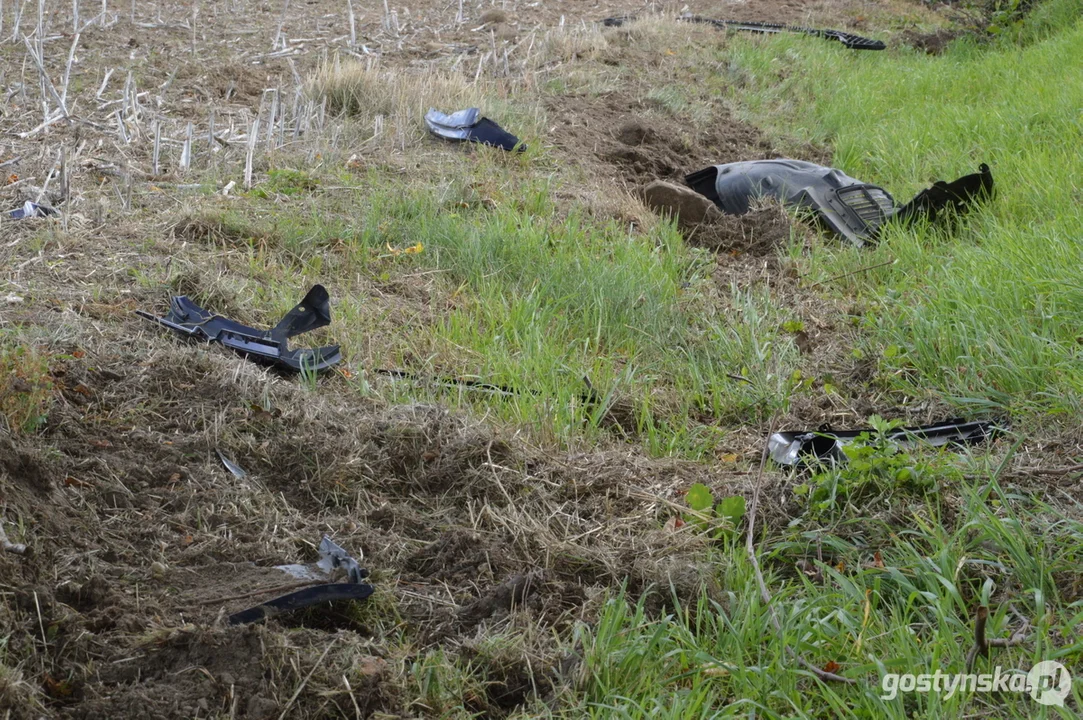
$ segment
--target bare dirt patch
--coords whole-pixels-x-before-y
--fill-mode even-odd
[[[603,95],[568,95],[547,97],[546,106],[552,128],[552,141],[567,162],[589,163],[597,175],[614,183],[637,189],[655,179],[682,181],[684,175],[708,165],[747,159],[775,157],[767,140],[755,129],[725,115],[702,130],[691,122],[670,117],[655,103],[639,99],[622,92],[614,92]]]

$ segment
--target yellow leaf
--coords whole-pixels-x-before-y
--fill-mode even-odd
[[[401,254],[401,250],[391,247],[389,243],[386,243],[386,248],[393,256],[397,256]]]
[[[407,254],[417,254],[423,252],[423,245],[420,241],[414,245],[407,248],[403,251]]]

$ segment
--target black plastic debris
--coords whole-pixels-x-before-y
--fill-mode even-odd
[[[690,187],[714,202],[724,212],[734,215],[746,214],[754,201],[767,197],[779,199],[786,206],[811,211],[827,229],[846,238],[858,246],[876,239],[881,228],[890,221],[911,222],[923,217],[931,221],[937,220],[949,209],[958,214],[965,213],[971,204],[992,197],[994,184],[989,167],[983,163],[977,173],[965,176],[951,183],[938,182],[905,205],[899,206],[889,192],[881,187],[857,180],[836,169],[799,160],[777,159],[738,162],[712,166],[686,176],[685,180]]]
[[[876,434],[872,429],[836,431],[825,425],[815,431],[791,431],[774,433],[768,440],[768,450],[771,458],[778,464],[792,466],[804,461],[839,464],[845,463],[847,458],[842,448],[851,443],[863,433]],[[935,447],[951,445],[968,445],[980,443],[992,437],[999,429],[995,423],[987,421],[968,421],[953,419],[943,423],[918,427],[902,428],[887,433],[886,437],[889,441],[907,447],[923,444]]]
[[[452,141],[468,141],[501,148],[507,151],[525,152],[526,146],[516,136],[506,131],[493,121],[481,116],[479,108],[469,108],[448,115],[431,108],[424,117],[430,132],[442,138]]]
[[[267,618],[320,604],[337,601],[366,599],[375,591],[371,585],[362,582],[368,575],[368,571],[360,566],[346,551],[324,534],[319,547],[321,558],[316,565],[326,573],[330,573],[337,567],[346,571],[349,582],[327,583],[312,586],[272,599],[258,605],[230,615],[228,619],[231,625],[243,624],[260,621]]]
[[[38,204],[27,200],[22,207],[13,210],[8,213],[9,218],[16,220],[28,218],[54,216],[58,214],[54,208]]]
[[[323,285],[315,285],[306,295],[275,327],[269,330],[257,330],[201,308],[185,296],[173,297],[169,314],[164,319],[142,311],[136,311],[140,316],[190,337],[219,343],[254,361],[292,371],[314,372],[326,369],[341,361],[340,347],[336,345],[310,349],[289,349],[287,339],[330,324],[329,296]]]
[[[677,16],[677,21],[708,24],[720,29],[757,33],[759,34],[796,33],[819,37],[839,42],[849,49],[860,50],[883,50],[887,47],[882,41],[870,39],[854,34],[837,30],[811,28],[772,23],[714,19],[688,14]],[[603,19],[604,26],[618,27],[634,20],[636,16],[622,16]]]
[[[235,625],[256,622],[278,615],[291,612],[322,603],[347,600],[364,600],[373,594],[375,588],[366,584],[344,583],[332,583],[312,586],[275,598],[264,603],[230,615],[228,619],[230,625]]]
[[[959,215],[965,213],[971,204],[991,198],[994,192],[994,183],[989,166],[983,162],[979,167],[979,172],[964,176],[950,183],[936,181],[933,186],[922,191],[894,214],[893,218],[902,221],[911,221],[923,217],[932,222],[937,220],[945,210]]]

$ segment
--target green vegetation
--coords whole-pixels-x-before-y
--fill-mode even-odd
[[[53,401],[54,383],[49,371],[47,357],[31,345],[18,345],[11,343],[5,332],[5,337],[0,337],[0,419],[8,431],[15,433],[32,433],[43,425]]]
[[[1044,506],[1011,497],[994,481],[965,492],[960,514],[968,519],[951,530],[946,510],[933,502],[917,507],[908,516],[909,529],[899,532],[874,522],[884,534],[883,544],[844,539],[828,529],[797,533],[774,547],[765,579],[775,592],[772,605],[783,630],[776,632],[740,541],[718,549],[720,590],[689,607],[678,604],[661,619],[620,595],[609,601],[593,632],[583,637],[589,681],[585,701],[591,717],[612,718],[805,717],[907,718],[917,716],[952,718],[970,715],[1007,718],[1076,717],[1073,710],[1038,706],[1026,693],[977,694],[900,693],[888,701],[877,679],[886,673],[966,672],[965,658],[974,638],[971,617],[980,604],[991,608],[987,637],[1007,637],[1018,623],[1013,610],[1033,620],[1028,641],[1020,647],[993,650],[990,659],[978,659],[973,672],[1011,671],[1050,658],[1077,669],[1083,653],[1078,633],[1083,603],[1058,591],[1056,576],[1073,570],[1083,554],[1083,526]],[[815,666],[860,679],[855,686],[820,682],[793,660],[787,646]],[[793,561],[819,547],[825,556],[814,574],[793,570]],[[1081,702],[1077,681],[1073,702]]]
[[[1046,40],[1023,47],[1007,44],[984,47],[963,39],[937,58],[906,51],[850,55],[788,38],[760,46],[732,45],[726,57],[751,76],[753,92],[741,91],[750,113],[780,133],[801,129],[805,137],[834,145],[836,164],[849,174],[885,185],[904,201],[935,178],[953,179],[987,161],[993,169],[998,195],[995,202],[965,219],[951,237],[934,228],[892,231],[872,252],[830,244],[816,248],[807,265],[814,276],[825,278],[895,259],[893,264],[834,283],[837,289],[859,293],[871,302],[863,325],[872,355],[890,346],[901,349],[885,363],[896,387],[912,395],[950,398],[973,411],[1002,410],[1068,414],[1074,424],[1083,416],[1079,329],[1083,324],[1083,213],[1077,179],[1083,172],[1083,127],[1078,116],[1083,97],[1083,25],[1078,22]],[[775,82],[777,68],[784,63],[790,71],[786,80]]]
[[[999,478],[1006,465],[990,466],[980,459],[902,452],[882,439],[892,424],[879,421],[876,432],[847,449],[849,465],[817,473],[794,490],[808,499],[807,513],[784,532],[760,538],[773,611],[765,606],[742,544],[723,541],[712,550],[721,590],[658,618],[621,596],[612,599],[593,633],[584,638],[590,685],[586,702],[594,717],[946,717],[1077,717],[1073,709],[1038,706],[1026,694],[910,693],[884,700],[878,679],[888,672],[965,672],[978,607],[990,607],[989,637],[1005,637],[1026,617],[1027,641],[978,660],[973,672],[1029,667],[1040,660],[1056,660],[1077,671],[1083,656],[1078,568],[1083,528],[1074,515],[1012,490]],[[1083,415],[1079,328],[1083,325],[1083,217],[1078,178],[1082,175],[1083,33],[1076,3],[1050,3],[1040,8],[1032,26],[1011,26],[999,42],[986,47],[961,39],[942,57],[929,57],[905,50],[862,55],[795,38],[729,43],[720,56],[731,74],[748,79],[732,97],[747,116],[786,142],[830,142],[838,166],[857,177],[884,184],[904,199],[936,178],[952,179],[988,161],[999,185],[997,201],[961,220],[954,234],[931,228],[890,231],[877,248],[857,250],[834,243],[815,244],[809,257],[793,256],[816,281],[855,272],[828,284],[829,292],[855,295],[868,305],[857,355],[878,357],[893,389],[917,397],[946,399],[974,412],[1012,412],[1034,429],[1048,427],[1056,416],[1077,427]],[[790,649],[816,666],[859,680],[855,686],[825,683],[798,665]],[[1072,22],[1053,34],[1048,18],[1064,17],[1073,6]],[[1078,680],[1069,707],[1082,701]]]

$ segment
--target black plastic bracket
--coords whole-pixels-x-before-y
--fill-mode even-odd
[[[315,285],[305,296],[275,327],[269,330],[258,330],[213,313],[197,305],[186,296],[172,297],[170,312],[163,318],[143,311],[136,311],[138,315],[188,337],[219,343],[254,361],[292,371],[314,372],[326,369],[341,361],[340,347],[336,345],[310,349],[288,349],[288,338],[329,325],[330,321],[329,295],[323,285]]]

